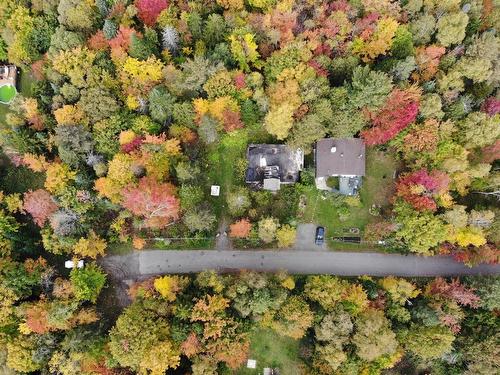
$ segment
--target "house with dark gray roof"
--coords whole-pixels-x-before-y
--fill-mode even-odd
[[[280,144],[250,144],[247,149],[247,158],[248,164],[246,172],[246,183],[256,189],[263,189],[271,191],[278,191],[282,184],[292,184],[298,181],[300,176],[300,172],[303,168],[304,162],[304,155],[302,150],[298,149],[290,149],[288,146]]]
[[[362,178],[365,174],[365,145],[361,138],[326,138],[317,141],[315,149],[316,177],[316,185],[318,189],[324,190],[335,191],[345,195],[357,195],[362,182]],[[333,180],[335,182],[334,186],[329,182]]]

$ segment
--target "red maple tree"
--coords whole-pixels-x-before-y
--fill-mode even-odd
[[[45,223],[49,216],[53,214],[58,208],[58,206],[55,202],[53,198],[47,191],[42,189],[38,189],[38,190],[26,192],[24,196],[23,206],[23,210],[30,214],[33,218],[33,220],[38,226],[42,227]]]
[[[181,350],[183,354],[190,358],[194,356],[200,352],[201,348],[201,344],[197,337],[195,333],[192,332],[181,345]]]
[[[495,160],[500,159],[500,140],[497,140],[494,144],[484,147],[481,151],[481,160],[485,163],[493,163]]]
[[[481,108],[482,111],[487,113],[489,116],[493,116],[496,114],[500,113],[500,100],[494,97],[490,97],[486,99]]]
[[[156,23],[157,18],[162,11],[167,8],[168,4],[166,0],[136,0],[135,5],[137,8],[139,17],[144,24],[151,27]]]
[[[101,30],[100,30],[94,34],[88,39],[87,44],[88,45],[90,49],[98,51],[104,51],[108,49],[109,48],[109,44],[104,35],[103,31]]]
[[[448,188],[449,182],[449,178],[444,172],[436,171],[429,173],[424,169],[423,169],[406,174],[400,177],[396,185],[396,196],[401,198],[413,206],[417,210],[422,211],[427,210],[434,211],[438,208],[433,196],[437,194],[444,193]]]
[[[474,293],[474,289],[468,288],[462,284],[458,279],[453,279],[448,283],[443,277],[438,277],[427,285],[425,294],[433,298],[442,299],[450,299],[461,305],[475,308],[479,307],[480,298]]]
[[[482,263],[489,264],[496,264],[500,263],[500,251],[495,245],[491,244],[486,244],[479,247],[470,246],[466,248],[456,246],[450,251],[454,259],[465,264],[470,267],[472,267]]]
[[[152,228],[163,228],[173,221],[179,219],[180,203],[175,194],[175,187],[169,183],[159,183],[155,178],[149,177],[143,177],[139,182],[138,186],[129,186],[123,189],[123,206],[131,211],[135,215],[144,218],[144,226]]]
[[[411,87],[405,90],[393,89],[382,109],[376,113],[367,113],[371,119],[373,126],[372,128],[362,131],[361,135],[367,145],[377,145],[385,143],[393,138],[415,120],[419,110],[420,89],[416,87]]]
[[[128,51],[131,41],[131,37],[135,32],[138,36],[142,35],[136,31],[132,28],[130,28],[120,25],[119,29],[115,37],[108,41],[109,45],[112,49],[122,49]]]

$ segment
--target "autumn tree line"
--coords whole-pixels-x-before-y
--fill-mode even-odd
[[[66,375],[83,374],[148,374],[159,375],[176,370],[186,374],[230,374],[244,364],[249,356],[250,334],[256,328],[273,330],[276,334],[300,340],[300,354],[303,374],[353,374],[409,373],[413,371],[430,371],[434,374],[493,374],[499,369],[498,342],[500,278],[408,280],[394,277],[346,279],[324,275],[291,277],[285,273],[267,274],[246,272],[230,275],[221,275],[209,270],[193,276],[174,275],[157,277],[131,284],[128,292],[133,302],[122,311],[113,325],[106,326],[95,304],[105,283],[105,276],[98,266],[90,263],[81,269],[73,269],[67,278],[62,276],[42,258],[20,262],[4,258],[0,263],[2,312],[0,318],[1,365],[3,373],[54,373]]]
[[[500,102],[498,91],[500,10],[494,1],[376,0],[301,1],[243,0],[3,0],[0,4],[0,60],[20,66],[24,80],[31,80],[31,95],[18,94],[0,124],[0,144],[8,160],[2,160],[0,175],[0,342],[2,371],[80,374],[164,373],[165,369],[185,369],[195,374],[229,373],[247,358],[249,332],[258,325],[304,342],[302,355],[310,373],[375,374],[391,367],[406,366],[441,373],[491,374],[497,371],[498,279],[410,281],[396,278],[347,280],[324,276],[306,278],[248,273],[226,277],[207,272],[194,277],[174,276],[145,281],[130,288],[133,303],[108,328],[101,319],[99,296],[107,277],[94,262],[111,244],[123,242],[142,250],[151,236],[202,237],[213,235],[220,213],[209,203],[210,169],[233,149],[244,150],[249,142],[284,143],[311,153],[314,142],[321,137],[362,137],[367,145],[397,157],[404,166],[395,183],[392,205],[364,230],[365,239],[385,241],[389,250],[427,255],[450,254],[469,265],[498,262],[498,173]],[[300,191],[291,187],[275,195],[250,191],[242,183],[220,197],[231,221],[229,236],[269,246],[288,247],[293,242]],[[247,161],[239,154],[230,170],[242,182]],[[86,259],[85,267],[64,271],[60,265],[67,259]],[[311,184],[312,175],[304,173],[301,184]]]

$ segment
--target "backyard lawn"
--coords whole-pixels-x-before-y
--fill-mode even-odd
[[[248,138],[247,133],[243,130],[229,135],[225,135],[217,146],[210,150],[208,157],[208,163],[207,168],[209,185],[219,185],[220,187],[220,197],[210,197],[210,203],[214,208],[218,218],[220,219],[224,217],[224,207],[227,194],[233,187],[244,184],[244,172],[245,164],[244,164]],[[206,189],[211,189],[208,185]]]
[[[245,363],[241,369],[236,372],[237,375],[251,375],[262,374],[264,368],[278,368],[283,375],[299,375],[303,373],[301,370],[301,363],[299,357],[299,341],[286,337],[281,336],[269,329],[257,329],[251,336],[250,359],[254,359],[258,362],[256,369],[247,369]]]
[[[366,173],[360,193],[360,202],[359,206],[342,203],[345,198],[321,191],[312,186],[304,189],[304,195],[306,204],[301,221],[320,225],[325,227],[327,237],[342,236],[357,236],[346,232],[350,228],[359,228],[362,233],[364,227],[370,222],[377,219],[368,212],[372,205],[383,207],[388,205],[393,192],[393,175],[399,165],[393,158],[382,152],[367,148],[366,165]],[[344,249],[352,249],[359,246],[352,244],[341,244],[335,243],[335,248]]]

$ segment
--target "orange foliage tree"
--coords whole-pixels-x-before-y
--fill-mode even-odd
[[[230,225],[230,236],[236,238],[246,238],[249,236],[252,226],[252,225],[248,219],[242,219]]]

